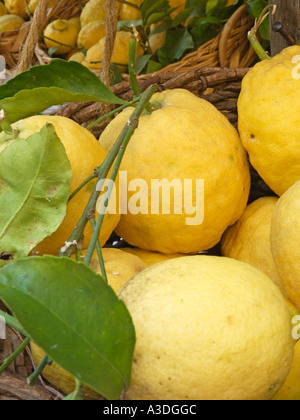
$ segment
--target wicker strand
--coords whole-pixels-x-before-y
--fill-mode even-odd
[[[29,68],[32,62],[33,54],[41,32],[43,28],[44,22],[46,18],[48,5],[49,0],[40,0],[34,14],[28,36],[22,48],[21,52],[20,59],[14,72],[14,76],[18,75]]]

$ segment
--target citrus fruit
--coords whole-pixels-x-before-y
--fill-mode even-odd
[[[80,17],[74,17],[69,19],[68,20],[69,24],[75,26],[76,29],[78,34],[81,29],[81,26]]]
[[[117,65],[122,72],[126,72],[128,66],[129,46],[129,42],[131,38],[131,33],[126,31],[118,31],[116,35],[115,43],[112,57],[111,62]],[[102,69],[102,60],[104,52],[105,46],[105,38],[103,38],[89,49],[86,54],[86,58],[82,64],[91,69]],[[138,44],[137,51],[137,57],[143,54],[143,48]]]
[[[290,298],[295,305],[300,309],[300,246],[299,242],[300,228],[300,209],[299,205],[300,199],[300,181],[297,181],[294,185],[287,190],[280,198],[273,212],[271,227],[271,248],[274,261],[278,272]]]
[[[278,201],[277,197],[262,197],[249,205],[246,209],[243,215],[235,225],[228,228],[222,239],[221,249],[224,256],[237,259],[253,265],[269,276],[280,289],[286,298],[287,293],[278,273],[272,256],[270,238],[271,223],[273,211]]]
[[[80,48],[83,48],[87,50],[97,43],[98,42],[103,38],[105,37],[106,27],[106,23],[103,21],[94,21],[85,25],[80,31],[78,35],[77,44]]]
[[[141,19],[141,14],[139,10],[138,9],[127,4],[122,4],[120,8],[119,16],[119,20],[124,21],[134,20]],[[131,0],[130,3],[135,5],[139,7],[141,6],[144,0]]]
[[[125,395],[125,399],[134,400],[270,400],[285,382],[293,360],[294,343],[292,339],[290,315],[285,300],[277,287],[266,275],[247,263],[223,257],[209,256],[189,256],[170,260],[152,266],[139,273],[122,288],[118,295],[126,305],[132,317],[136,332],[136,341],[131,384]]]
[[[29,16],[27,15],[26,10],[26,1],[24,0],[5,0],[4,3],[5,6],[8,11],[9,14],[12,14],[17,15],[25,19]]]
[[[287,378],[282,387],[272,400],[280,401],[290,401],[294,400],[299,401],[300,399],[300,340],[295,345],[295,350],[293,362],[289,373]]]
[[[38,4],[40,0],[30,0],[29,2],[27,1],[28,6],[28,10],[29,14],[33,15]],[[48,5],[49,8],[53,6],[55,4],[56,0],[49,0]],[[24,9],[27,11],[27,8]]]
[[[185,255],[181,254],[165,254],[157,252],[148,251],[137,248],[133,248],[127,247],[126,248],[122,248],[122,251],[136,256],[140,258],[146,265],[148,267],[163,261],[175,258],[183,257]]]
[[[251,163],[266,183],[276,194],[281,195],[300,178],[300,126],[299,122],[300,106],[300,74],[297,70],[299,67],[300,45],[287,48],[269,60],[265,60],[256,64],[243,79],[241,91],[238,102],[238,111],[239,117],[238,126],[242,142],[248,152]]]
[[[21,139],[26,139],[33,134],[40,131],[46,123],[52,123],[58,136],[64,145],[66,152],[71,164],[72,174],[70,189],[71,194],[87,177],[93,174],[95,168],[100,165],[105,158],[107,154],[90,132],[70,119],[64,117],[40,115],[27,118],[12,124],[13,128],[19,131],[18,137]],[[95,184],[96,181],[91,181],[68,203],[66,216],[57,231],[40,243],[34,251],[40,254],[52,254],[56,255],[68,239],[85,208]],[[105,215],[100,235],[100,241],[103,246],[109,238],[120,218],[119,214],[108,214]],[[92,235],[92,229],[89,223],[84,232],[85,239],[84,245],[88,245]],[[1,149],[1,141],[4,135],[2,131],[0,135],[0,151]],[[115,187],[118,188],[118,182]]]
[[[1,2],[0,3],[0,16],[8,14],[8,11],[4,4]]]
[[[106,21],[105,2],[105,0],[89,0],[84,7],[82,11],[80,16],[81,24],[82,27],[90,22],[98,20],[105,21]],[[119,2],[117,2],[119,8]]]
[[[25,22],[23,18],[17,15],[9,14],[4,15],[0,16],[0,32],[4,32],[9,31],[16,29],[19,29],[24,23]]]
[[[52,365],[47,365],[43,370],[42,375],[52,386],[66,395],[68,395],[74,392],[76,384],[73,376],[62,368],[54,361],[50,364]],[[45,356],[45,352],[38,346],[34,343],[30,341],[30,345],[33,362],[35,366],[39,365]],[[82,389],[83,398],[86,400],[99,400],[99,396],[96,392],[84,385],[83,384]]]
[[[73,52],[70,56],[69,58],[68,56],[68,61],[75,61],[81,63],[82,63],[85,58],[85,55],[80,51],[76,51],[78,52]]]
[[[170,254],[178,253],[189,254],[209,249],[218,243],[226,228],[236,222],[242,215],[247,204],[250,186],[250,172],[246,154],[236,130],[216,108],[208,102],[183,89],[174,89],[155,94],[152,100],[157,109],[151,113],[144,113],[139,121],[139,125],[130,141],[121,165],[122,177],[120,181],[122,191],[127,191],[127,199],[123,194],[121,220],[116,231],[127,243],[138,248]],[[109,124],[100,137],[100,142],[106,150],[110,149],[126,124],[133,110],[130,108],[120,114]]]
[[[128,281],[138,273],[143,270],[147,267],[145,263],[138,256],[127,253],[122,250],[114,248],[102,248],[102,254],[106,272],[107,276],[108,283],[113,289],[117,293],[123,286]],[[90,267],[99,274],[101,274],[101,270],[98,257],[97,252],[95,251],[91,260]],[[86,250],[82,252],[82,258],[84,258],[86,254]]]
[[[44,38],[47,49],[57,47],[57,49],[55,52],[56,55],[63,55],[71,51],[75,47],[77,43],[78,31],[76,25],[70,24],[68,20],[63,19],[59,19],[52,22],[45,28],[44,33]]]

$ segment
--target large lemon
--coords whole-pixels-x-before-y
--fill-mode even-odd
[[[294,347],[289,310],[280,291],[267,276],[252,266],[242,262],[224,257],[208,256],[189,256],[163,262],[148,268],[137,275],[121,289],[119,296],[125,303],[133,319],[137,338],[135,350],[131,384],[126,394],[126,399],[135,400],[270,400],[284,383],[292,364]]]
[[[8,11],[9,14],[14,14],[19,16],[25,19],[25,18],[29,17],[28,16],[26,12],[26,0],[5,0],[4,3],[5,6]]]
[[[226,228],[236,222],[241,216],[246,206],[250,187],[249,167],[245,151],[241,144],[237,131],[219,111],[208,102],[183,89],[174,89],[155,94],[152,101],[157,109],[151,113],[146,113],[140,118],[139,125],[132,138],[126,151],[121,167],[121,179],[122,191],[128,191],[123,197],[122,212],[121,221],[117,228],[117,233],[128,243],[139,248],[170,254],[177,253],[196,253],[212,247],[218,243]],[[108,126],[99,138],[105,150],[109,150],[126,124],[133,110],[130,108],[118,115]]]
[[[126,4],[122,4],[120,8],[119,16],[119,20],[124,21],[141,19],[141,15],[140,10],[130,5]],[[129,4],[130,3],[136,6],[140,7],[142,4],[144,0],[130,0]]]
[[[262,197],[249,205],[246,209],[243,215],[235,225],[228,228],[223,237],[221,246],[222,250],[222,255],[249,263],[256,267],[269,276],[280,289],[286,298],[288,296],[280,277],[278,273],[272,256],[270,238],[271,223],[273,211],[278,201],[277,197]]]
[[[299,241],[300,229],[300,181],[298,181],[285,192],[279,200],[273,212],[271,228],[271,247],[273,258],[279,274],[284,284],[290,298],[296,306],[300,309],[300,245]]]
[[[26,139],[35,133],[39,132],[46,123],[52,123],[58,136],[64,145],[66,152],[71,164],[72,174],[70,189],[71,193],[87,178],[94,172],[94,169],[100,165],[107,155],[105,151],[90,132],[70,119],[64,117],[40,115],[31,117],[18,121],[11,126],[19,132],[18,137],[21,139]],[[69,238],[86,206],[91,194],[96,181],[92,181],[83,188],[67,205],[67,213],[63,221],[58,230],[39,244],[35,251],[42,255],[45,254],[58,254],[59,250]],[[120,218],[119,214],[105,214],[104,221],[100,235],[100,241],[103,246],[112,233]],[[84,232],[85,239],[84,243],[87,247],[92,235],[92,229],[89,223]],[[0,134],[0,146],[4,133]]]
[[[300,178],[300,126],[299,122],[300,108],[300,46],[294,46],[286,49],[271,59],[262,61],[255,65],[243,79],[241,92],[238,102],[238,111],[239,117],[238,126],[243,144],[248,152],[252,164],[263,179],[272,190],[281,195]]]

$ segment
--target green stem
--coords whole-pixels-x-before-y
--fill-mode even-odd
[[[13,361],[25,348],[28,344],[29,344],[30,340],[29,338],[26,338],[15,352],[12,353],[4,362],[0,367],[0,375],[8,368]]]
[[[76,226],[67,242],[73,244],[75,240],[77,243],[83,236],[84,229],[88,221],[92,218],[91,216],[95,211],[97,201],[100,195],[101,189],[99,185],[104,182],[109,172],[109,171],[115,160],[123,143],[125,135],[131,126],[127,124],[126,126],[101,165],[96,169],[98,173],[98,181],[95,186],[87,205]],[[148,103],[151,97],[158,87],[154,86],[150,86],[142,95],[134,113],[135,114],[141,115],[145,107]],[[74,250],[75,245],[70,245],[68,248],[60,251],[59,256],[70,257]],[[95,240],[93,250],[94,250],[96,242]]]
[[[70,400],[72,401],[79,400],[83,400],[82,394],[81,390],[82,384],[77,378],[73,378],[75,379],[75,388],[74,392],[70,394],[65,398],[64,397],[64,401]]]
[[[26,338],[27,334],[19,322],[15,318],[4,312],[0,310],[0,317],[1,315],[4,319],[7,325],[8,325],[18,331],[24,336],[25,336]]]
[[[140,96],[141,92],[137,79],[136,66],[136,40],[134,36],[132,36],[129,42],[129,72],[130,78],[131,88],[133,91],[135,99],[136,98]]]
[[[129,120],[119,137],[116,143],[117,144],[121,142],[110,180],[106,194],[107,195],[107,199],[103,201],[101,206],[100,213],[97,220],[95,229],[92,236],[87,252],[84,262],[85,264],[89,265],[97,242],[99,235],[100,231],[107,208],[109,199],[114,186],[115,181],[127,146],[132,136],[138,125],[139,118],[149,102],[149,101],[157,89],[157,85],[153,85],[146,90],[142,96],[140,101]]]
[[[132,3],[126,0],[117,0],[118,3],[119,1],[119,3],[127,5],[134,8],[138,10],[140,10],[140,7],[135,4]]]
[[[135,99],[121,106],[102,116],[93,122],[88,125],[87,128],[88,129],[90,130],[91,129],[96,125],[100,123],[106,119],[111,117],[125,109],[136,104],[139,100],[139,98],[135,98]]]
[[[271,58],[263,48],[259,41],[258,40],[255,32],[254,31],[250,31],[248,34],[248,38],[253,48],[261,61],[265,60],[266,59],[271,59]]]
[[[73,199],[75,195],[81,191],[89,182],[97,177],[96,174],[92,174],[94,175],[90,175],[78,188],[76,188],[72,194],[70,194],[68,201],[69,202]]]
[[[43,370],[47,365],[51,363],[51,359],[46,355],[45,355],[41,362],[36,369],[27,379],[27,383],[32,387],[33,387],[41,374]]]
[[[96,248],[99,262],[100,267],[102,276],[106,282],[108,282],[107,275],[104,263],[102,251],[98,240],[96,244]],[[90,221],[94,232],[96,225],[95,219],[91,219]]]

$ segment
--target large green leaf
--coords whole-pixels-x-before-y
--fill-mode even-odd
[[[76,262],[70,259],[46,256],[44,257],[29,257],[13,262],[0,270],[0,297],[11,310],[30,338],[46,352],[48,356],[82,382],[101,394],[108,399],[117,399],[130,382],[132,360],[135,342],[135,333],[132,320],[125,305],[101,277],[84,264]]]
[[[194,44],[192,36],[186,28],[174,28],[168,30],[166,35],[166,39],[163,47],[160,48],[157,53],[160,63],[164,65],[164,66],[179,60],[188,51],[194,49]]]
[[[80,102],[97,101],[118,104],[124,104],[124,101],[116,96],[101,82],[97,76],[88,69],[79,63],[72,61],[68,62],[61,59],[54,59],[47,65],[43,65],[35,66],[15,77],[0,87],[0,106],[5,112],[10,123],[43,111],[53,105],[60,104],[67,102]]]
[[[47,124],[40,132],[33,135],[26,140],[16,140],[9,142],[0,155],[0,257],[5,259],[26,256],[39,242],[58,229],[66,213],[66,205],[70,191],[71,167],[65,149],[51,124]]]

